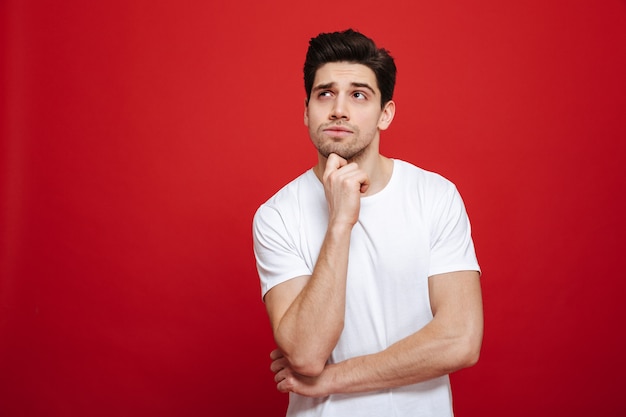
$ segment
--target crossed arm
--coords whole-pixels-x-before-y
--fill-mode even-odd
[[[305,396],[321,397],[336,393],[355,393],[396,387],[420,382],[456,371],[474,365],[478,359],[482,341],[483,327],[482,299],[478,271],[460,271],[433,276],[429,278],[429,289],[434,319],[423,328],[378,353],[353,358],[339,363],[323,365],[320,372],[303,373],[295,368],[284,354],[281,346],[271,354],[273,360],[271,368],[275,375],[278,390],[284,392],[292,391]],[[295,287],[304,283],[308,279],[301,277],[291,284]],[[313,369],[320,369],[318,363]]]

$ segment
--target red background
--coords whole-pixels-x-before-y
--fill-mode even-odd
[[[275,391],[268,356],[273,344],[259,289],[251,243],[251,220],[256,207],[276,190],[316,161],[302,121],[304,95],[301,70],[308,39],[320,32],[354,27],[391,50],[399,66],[396,121],[382,137],[382,152],[441,173],[457,184],[467,204],[483,274],[486,331],[480,364],[453,375],[455,407],[458,416],[624,416],[623,377],[626,370],[624,240],[626,234],[626,4],[622,1],[496,1],[294,2],[100,1],[1,1],[0,208],[0,416],[119,416],[282,415],[288,398]]]

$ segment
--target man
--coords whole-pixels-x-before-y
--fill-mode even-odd
[[[449,416],[453,414],[448,373],[476,364],[482,343],[483,321],[479,270],[464,204],[454,185],[444,178],[397,159],[390,159],[379,153],[380,132],[388,128],[394,118],[395,104],[392,100],[396,71],[393,58],[362,34],[351,30],[323,34],[311,39],[304,67],[306,93],[304,121],[318,154],[318,163],[260,206],[253,221],[254,246],[263,297],[278,348],[270,354],[278,391],[290,393],[287,416]]]

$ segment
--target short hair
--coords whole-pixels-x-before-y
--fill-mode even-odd
[[[395,85],[397,71],[393,58],[386,49],[378,48],[373,40],[358,32],[350,29],[341,32],[321,33],[310,40],[303,69],[305,89],[308,103],[317,70],[326,63],[339,62],[345,62],[361,64],[366,66],[374,72],[381,95],[381,108],[392,99]]]

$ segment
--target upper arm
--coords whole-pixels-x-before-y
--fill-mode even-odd
[[[433,321],[439,323],[442,330],[450,337],[462,339],[472,355],[478,356],[483,336],[483,315],[482,298],[479,271],[458,271],[429,276],[429,291],[431,307],[434,317]]]
[[[303,257],[293,237],[293,227],[288,227],[288,222],[281,212],[272,206],[266,204],[259,207],[253,219],[253,247],[263,300],[271,306],[271,311],[278,310],[283,312],[281,306],[286,303],[287,307],[295,297],[291,294],[296,291],[295,287],[299,276],[306,276],[311,274],[311,267]],[[271,292],[278,295],[267,296]]]
[[[273,331],[275,332],[281,320],[293,302],[305,286],[310,278],[309,274],[290,279],[271,288],[264,296],[264,301]]]

